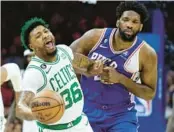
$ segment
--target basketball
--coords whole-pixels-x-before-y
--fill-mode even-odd
[[[31,102],[31,108],[33,115],[36,119],[37,120],[42,123],[46,124],[50,124],[55,123],[59,120],[60,120],[64,113],[65,109],[65,104],[63,98],[57,93],[53,91],[49,90],[43,90],[34,97]]]

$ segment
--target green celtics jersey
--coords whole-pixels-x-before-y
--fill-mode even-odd
[[[57,92],[63,97],[65,104],[65,112],[63,116],[56,124],[60,124],[69,122],[75,119],[81,115],[84,103],[84,99],[81,87],[75,73],[72,65],[73,55],[72,51],[68,46],[64,45],[58,45],[57,48],[56,61],[54,62],[46,62],[37,57],[33,57],[27,68],[27,69],[24,74],[23,85],[23,86],[25,90],[34,92],[36,94],[41,91],[47,89],[52,90]]]

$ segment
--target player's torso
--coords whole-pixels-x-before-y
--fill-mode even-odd
[[[64,49],[60,48],[58,48],[57,56],[57,60],[53,63],[44,63],[40,60],[37,58],[32,58],[32,61],[28,67],[28,68],[32,67],[31,68],[37,67],[43,73],[44,81],[44,86],[40,87],[37,92],[39,92],[42,90],[47,89],[55,91],[59,93],[63,98],[65,102],[65,112],[63,116],[56,124],[59,123],[61,123],[60,124],[69,122],[75,119],[79,116],[81,115],[84,103],[83,93],[78,80],[74,71],[70,58],[68,54]]]
[[[113,36],[116,30],[117,29],[106,28],[101,37],[96,45],[90,52],[88,55],[88,57],[94,60],[103,60],[103,61],[105,65],[114,67],[117,71],[134,80],[134,81],[138,81],[140,76],[139,69],[139,51],[142,46],[143,46],[144,42],[137,37],[136,38],[132,46],[129,48],[125,50],[118,52],[114,51],[112,44]],[[118,84],[108,85],[100,83],[100,77],[98,76],[87,78],[84,76],[82,76],[81,83],[84,93],[86,99],[99,103],[104,104],[113,104],[120,105],[124,104],[130,106],[134,104],[133,97],[133,95],[127,91],[127,90],[122,84]]]

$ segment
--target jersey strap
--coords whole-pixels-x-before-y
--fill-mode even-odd
[[[102,39],[100,44],[101,44],[103,45],[108,43],[104,42],[109,39],[111,34],[113,33],[111,32],[115,29],[111,28],[106,28],[106,31],[104,35],[103,39]],[[108,45],[106,45],[106,46],[107,46]]]

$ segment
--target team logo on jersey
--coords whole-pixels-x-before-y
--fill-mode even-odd
[[[107,43],[108,41],[108,39],[104,39],[104,43]]]
[[[39,66],[43,69],[46,69],[47,68],[46,64],[41,64],[41,66]]]
[[[108,48],[106,46],[102,45],[99,46],[102,48]]]
[[[46,71],[46,75],[47,74],[51,71],[52,66]]]
[[[124,56],[128,56],[128,51],[126,51],[124,52],[123,53]]]

